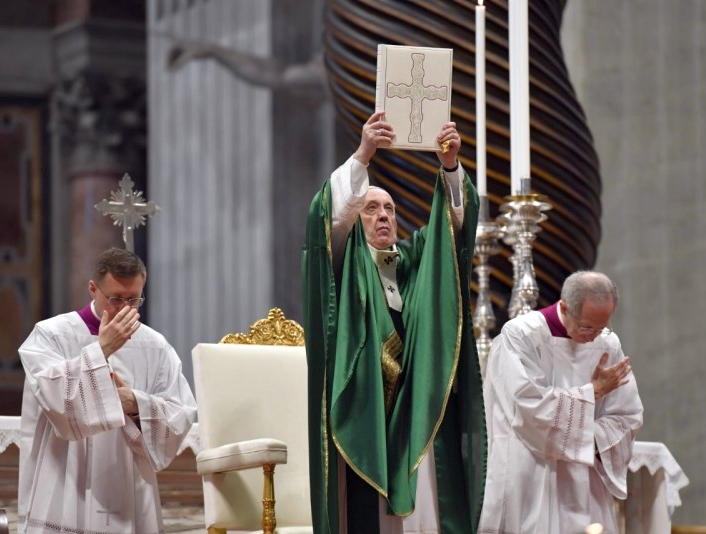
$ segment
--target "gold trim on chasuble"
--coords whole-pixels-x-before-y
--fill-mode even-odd
[[[371,486],[381,495],[387,499],[388,493],[364,473],[354,464],[350,458],[345,452],[340,443],[334,434],[332,432],[332,439],[340,456],[343,458],[346,463],[357,475]]]
[[[460,277],[457,259],[458,258],[456,244],[456,231],[451,213],[451,207],[452,199],[446,183],[445,174],[442,167],[441,175],[442,183],[446,198],[446,212],[447,224],[451,231],[451,245],[453,250],[455,275],[456,281],[456,291],[458,296],[457,307],[457,334],[454,361],[445,394],[442,409],[429,440],[415,463],[409,473],[409,477],[416,471],[432,445],[445,414],[449,398],[455,381],[459,360],[461,346],[463,323],[462,296],[460,288]],[[466,182],[463,176],[464,200],[464,208],[466,208],[468,193],[465,186]]]
[[[324,370],[322,394],[322,417],[323,433],[324,459],[325,495],[329,496],[329,479],[330,457],[328,445],[328,433],[327,376],[327,360],[324,363]],[[333,263],[331,236],[331,223],[330,216],[325,216],[324,219],[328,260],[328,265],[332,267]],[[330,187],[323,187],[323,204],[328,211]],[[326,497],[326,510],[328,516],[328,497]],[[326,340],[328,340],[328,331],[326,334]]]
[[[389,413],[397,393],[399,376],[402,368],[397,360],[403,349],[402,343],[397,333],[393,332],[383,345],[381,357],[381,362],[383,374],[386,413]],[[454,361],[451,374],[447,383],[442,410],[439,418],[436,422],[429,440],[409,473],[410,477],[416,471],[432,445],[445,414],[451,392],[455,381],[461,346],[463,322],[463,316],[459,268],[456,260],[454,265],[456,284],[456,291],[459,296],[457,307],[457,333],[455,347]],[[351,461],[333,434],[332,439],[339,453],[352,470],[380,493],[383,497],[387,498],[387,492],[358,469]],[[456,234],[451,213],[451,204],[452,200],[446,184],[445,176],[442,170],[442,184],[447,198],[446,207],[447,224],[451,230],[451,244],[454,258],[457,258]],[[328,489],[329,458],[328,441],[324,440],[325,454],[326,484]],[[330,228],[327,220],[327,246],[330,260],[332,258],[330,238]],[[326,418],[326,396],[324,392],[324,428],[326,433],[328,429],[328,422]],[[464,177],[464,215],[468,200],[468,192],[465,187],[465,175]]]
[[[403,344],[397,332],[393,332],[382,345],[381,363],[384,392],[385,411],[388,416],[396,399],[399,388],[399,379],[401,372],[400,358],[403,350]]]
[[[396,331],[394,331],[385,341],[382,346],[380,359],[383,381],[385,409],[386,415],[390,413],[399,389],[399,379],[401,372],[401,365],[399,361],[401,357],[403,349],[402,341]],[[378,491],[385,498],[389,495],[386,491],[358,469],[345,452],[334,434],[332,438],[340,455],[341,455],[352,470],[362,479]]]
[[[387,498],[388,494],[385,490],[371,479],[356,466],[345,452],[334,433],[332,431],[331,438],[339,454],[350,468],[362,479],[375,489],[382,497]],[[329,261],[331,265],[333,264],[332,257],[332,252],[330,222],[327,217],[326,223],[327,249],[329,256]],[[325,452],[325,471],[326,486],[328,491],[329,469],[329,460],[328,439],[324,441]],[[322,401],[324,404],[324,427],[326,433],[328,431],[328,427],[326,399],[326,381],[324,381],[324,393]],[[388,345],[392,336],[383,345],[383,354],[380,356],[382,361],[385,357],[385,349]],[[394,336],[398,341],[398,348],[401,353],[402,345],[401,341],[395,331]],[[394,345],[388,349],[388,354],[393,354]],[[396,375],[399,376],[402,367]],[[387,396],[386,398],[386,410],[387,408]]]

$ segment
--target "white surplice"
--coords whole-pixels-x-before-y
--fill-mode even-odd
[[[181,360],[162,335],[143,324],[126,344],[106,361],[95,335],[91,335],[79,313],[71,312],[38,323],[19,351],[26,374],[21,421],[20,471],[18,511],[18,533],[38,534],[63,532],[86,533],[156,534],[163,531],[156,472],[168,466],[174,458],[196,415],[196,404],[189,386],[181,372]],[[111,367],[133,390],[138,402],[140,430],[132,418],[124,416],[116,387],[111,377]]]
[[[518,534],[522,533],[569,534],[584,532],[587,525],[596,522],[603,524],[606,534],[617,534],[613,497],[626,499],[626,478],[635,435],[642,425],[643,408],[632,373],[628,376],[629,382],[595,402],[591,376],[603,353],[609,353],[608,367],[615,364],[624,357],[617,335],[601,333],[593,342],[578,344],[569,338],[553,337],[541,312],[533,311],[505,323],[501,334],[494,339],[489,356],[484,392],[488,428],[489,450],[485,496],[479,533]]]

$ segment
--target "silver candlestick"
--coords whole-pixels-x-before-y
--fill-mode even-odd
[[[474,269],[478,277],[478,292],[474,317],[474,325],[477,330],[476,342],[481,372],[484,378],[491,343],[490,332],[495,326],[496,320],[490,296],[489,278],[491,269],[489,263],[489,257],[498,253],[501,249],[499,242],[503,233],[499,225],[489,219],[489,209],[487,196],[481,196],[479,220],[476,230],[474,255],[478,260]]]
[[[504,242],[513,248],[513,253],[512,257],[514,285],[508,309],[508,316],[512,318],[530,311],[536,307],[539,290],[536,279],[532,256],[532,245],[537,233],[541,230],[539,224],[548,218],[544,212],[551,209],[546,196],[529,193],[529,178],[522,180],[520,194],[508,196],[505,203],[500,207],[502,214],[499,218],[505,229],[504,236]]]

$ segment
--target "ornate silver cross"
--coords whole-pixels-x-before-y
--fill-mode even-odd
[[[126,172],[120,182],[120,190],[111,192],[111,200],[103,200],[94,207],[105,215],[110,215],[114,221],[114,225],[119,225],[123,227],[123,240],[127,250],[134,252],[133,230],[141,225],[145,225],[147,217],[156,214],[160,209],[154,202],[145,202],[142,191],[133,191],[134,183]]]

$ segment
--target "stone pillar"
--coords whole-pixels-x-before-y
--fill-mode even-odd
[[[87,282],[91,278],[94,259],[102,251],[112,246],[123,247],[121,227],[114,225],[113,220],[95,209],[95,205],[103,199],[110,199],[111,192],[119,190],[118,182],[124,173],[136,174],[132,169],[140,171],[145,161],[140,162],[144,132],[144,87],[140,81],[100,75],[82,75],[62,85],[56,92],[61,118],[63,149],[67,163],[66,172],[70,207],[67,219],[70,225],[69,240],[69,308],[74,309],[82,307],[88,300]]]
[[[190,61],[179,68],[169,67],[168,61],[191,43],[217,43],[228,49],[267,58],[271,56],[271,1],[235,2],[228,0],[198,0],[187,3],[148,3],[149,101],[149,165],[150,197],[163,208],[147,228],[149,237],[149,258],[147,287],[151,326],[164,334],[182,358],[184,375],[191,377],[191,350],[198,342],[217,342],[225,333],[246,331],[273,306],[273,270],[272,237],[273,144],[271,90],[252,85],[236,77],[216,61]],[[299,284],[298,268],[291,283]]]
[[[146,107],[144,22],[101,18],[99,12],[96,17],[67,22],[56,28],[53,36],[56,64],[57,80],[52,97],[52,129],[57,155],[54,165],[53,187],[62,194],[56,194],[53,208],[54,244],[56,250],[66,250],[62,265],[55,268],[54,284],[65,289],[54,293],[57,312],[83,307],[89,298],[87,287],[96,255],[110,246],[123,247],[121,228],[113,224],[112,218],[103,215],[93,206],[118,190],[121,177],[127,172],[136,184],[136,190],[144,190],[146,175]],[[138,231],[135,236],[135,251],[144,258],[145,236],[139,237]]]
[[[109,197],[111,190],[115,190],[122,173],[117,166],[101,168],[97,166],[93,168],[88,167],[73,171],[69,177],[71,203],[74,208],[70,215],[70,248],[71,252],[69,273],[70,281],[69,306],[73,309],[80,309],[89,300],[88,280],[92,278],[92,268],[95,257],[106,248],[123,246],[119,228],[113,225],[112,220],[96,211],[93,206],[101,200]]]
[[[274,232],[272,245],[273,263],[273,302],[284,311],[287,317],[302,322],[303,310],[300,275],[301,253],[305,237],[307,213],[312,199],[333,170],[351,155],[343,154],[339,161],[335,156],[335,112],[331,96],[327,90],[326,74],[322,54],[323,16],[324,4],[323,0],[277,0],[273,5],[273,56],[294,69],[309,68],[312,78],[319,75],[321,88],[316,87],[313,81],[302,91],[288,83],[273,90],[273,174],[276,183],[271,200]]]

